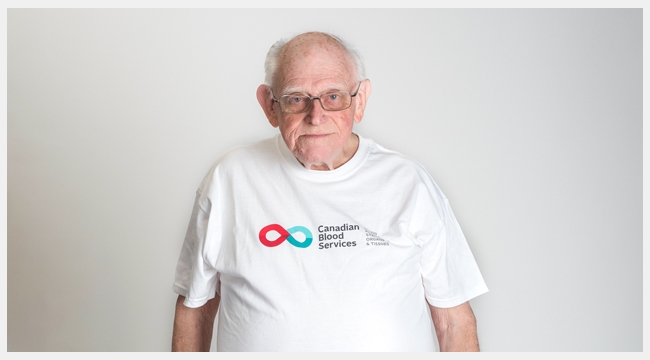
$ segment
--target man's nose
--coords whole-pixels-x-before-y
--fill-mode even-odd
[[[325,111],[322,105],[320,98],[313,98],[311,101],[311,105],[308,114],[309,122],[314,125],[318,125],[324,121],[324,115]]]

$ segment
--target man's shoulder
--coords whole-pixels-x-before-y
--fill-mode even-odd
[[[399,184],[416,188],[426,189],[426,191],[440,199],[446,198],[442,191],[434,180],[430,173],[424,165],[415,159],[400,152],[387,148],[372,141],[369,159],[378,168],[382,168],[382,174],[385,175],[384,180],[392,179]]]
[[[218,158],[212,165],[205,176],[199,188],[202,189],[208,187],[215,181],[231,178],[237,174],[248,174],[251,170],[272,162],[277,162],[278,155],[276,135],[256,142],[231,148]]]
[[[423,173],[428,175],[427,171],[423,165],[412,157],[392,149],[379,144],[374,141],[369,139],[370,146],[369,157],[370,161],[377,164],[381,164],[383,168],[391,168],[392,171],[405,171],[412,172],[415,174]]]

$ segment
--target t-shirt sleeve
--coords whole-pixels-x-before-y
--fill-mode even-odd
[[[426,300],[435,307],[446,308],[454,307],[488,291],[485,283],[463,233],[454,215],[447,199],[429,176],[424,181],[418,188],[415,204],[409,224],[409,232],[421,246],[420,267]]]
[[[216,269],[216,262],[220,244],[220,223],[214,219],[218,217],[214,210],[205,185],[205,180],[197,192],[196,198],[182,248],[177,265],[173,287],[173,291],[185,297],[184,305],[193,308],[200,307],[215,296],[215,292],[219,292],[219,284],[218,273]]]

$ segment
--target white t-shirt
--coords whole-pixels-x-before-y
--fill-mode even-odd
[[[298,163],[279,135],[254,144],[231,150],[214,165],[198,189],[196,201],[177,267],[174,291],[186,297],[185,306],[200,307],[218,291],[221,297],[217,334],[217,351],[435,351],[433,327],[427,304],[443,308],[456,306],[488,290],[446,198],[424,168],[415,161],[360,136],[359,150],[347,163],[332,171],[308,170]]]

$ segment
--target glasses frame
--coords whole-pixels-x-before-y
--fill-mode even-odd
[[[348,91],[342,90],[335,90],[341,92],[347,92],[351,97],[350,104],[346,107],[342,109],[336,110],[327,110],[323,105],[321,98],[324,95],[328,93],[313,97],[306,93],[302,93],[305,97],[309,99],[309,104],[304,111],[298,112],[288,112],[284,110],[280,102],[280,98],[281,99],[293,95],[283,95],[278,99],[276,99],[273,93],[273,89],[271,87],[272,100],[279,104],[280,108],[283,113],[292,114],[299,114],[308,112],[312,108],[313,104],[313,100],[318,99],[324,111],[342,111],[348,109],[351,105],[353,98],[359,94],[360,86],[363,81],[361,81],[358,86],[354,94],[352,94]]]

